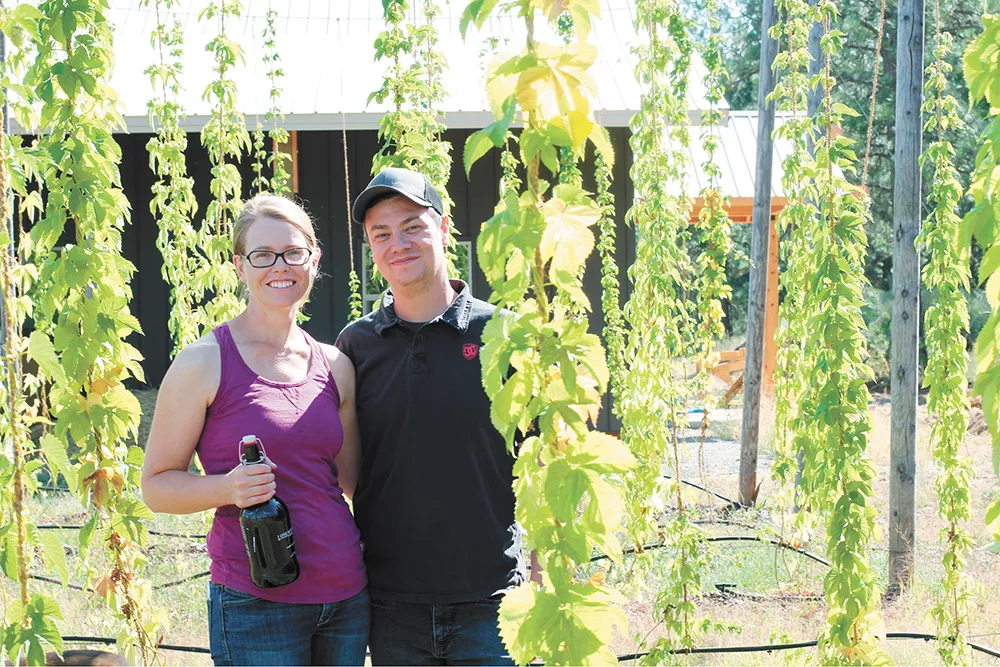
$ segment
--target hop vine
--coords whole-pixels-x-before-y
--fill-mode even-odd
[[[219,323],[235,316],[241,310],[237,294],[239,283],[231,258],[232,226],[242,207],[242,180],[237,163],[243,154],[251,150],[250,138],[242,115],[238,112],[236,85],[230,78],[232,69],[243,62],[242,49],[227,33],[227,23],[241,15],[244,6],[237,0],[214,0],[199,13],[199,20],[216,22],[217,34],[205,48],[214,55],[216,77],[204,90],[203,99],[211,103],[214,111],[202,130],[201,140],[208,153],[212,177],[210,183],[211,202],[207,205],[204,218],[198,232],[198,242],[204,261],[190,280],[204,294],[198,312],[199,337]]]
[[[421,22],[407,21],[407,13],[412,7],[410,0],[387,0],[383,3],[386,28],[375,40],[376,60],[389,60],[389,67],[381,87],[369,96],[368,101],[391,102],[394,107],[379,120],[379,135],[382,145],[373,160],[372,175],[388,167],[402,167],[424,173],[440,194],[445,214],[449,213],[453,205],[447,187],[451,172],[451,144],[441,139],[446,126],[439,120],[437,109],[446,95],[440,77],[447,64],[437,45],[438,35],[434,21],[441,12],[435,0],[412,0],[420,10]],[[455,231],[453,226],[447,254],[449,276],[458,278]]]
[[[32,592],[29,581],[29,568],[39,547],[39,532],[34,528],[27,506],[34,492],[34,480],[27,467],[31,461],[31,426],[38,418],[37,379],[23,371],[28,342],[23,333],[25,321],[32,313],[31,301],[25,298],[25,288],[35,267],[21,262],[8,221],[12,221],[16,199],[25,202],[28,192],[28,181],[32,179],[28,154],[20,139],[8,135],[0,123],[0,220],[4,221],[0,234],[0,287],[2,291],[3,373],[0,383],[0,435],[6,445],[0,458],[0,536],[4,548],[0,557],[1,570],[14,580],[17,587],[16,599],[9,601],[6,616],[0,623],[0,639],[4,653],[14,665],[25,659],[30,664],[44,664],[46,643],[61,652],[62,642],[57,623],[62,614],[53,599]],[[0,22],[5,38],[37,33],[37,11],[29,5],[20,5],[10,10],[0,10]],[[3,60],[3,75],[6,80],[17,80],[23,75],[26,63],[25,39],[14,40],[19,49]],[[27,104],[33,101],[30,95],[11,109],[21,123],[30,113]],[[62,553],[62,543],[55,539],[48,551]],[[59,561],[53,558],[45,560],[50,572]],[[7,91],[0,93],[5,99]]]
[[[70,441],[76,448],[69,480],[91,514],[80,534],[80,545],[85,552],[95,534],[100,533],[104,541],[117,543],[111,573],[129,578],[129,587],[110,586],[102,592],[114,616],[122,622],[119,644],[127,658],[149,664],[154,658],[159,617],[148,606],[149,585],[138,578],[143,560],[140,550],[147,534],[141,522],[153,516],[137,497],[143,450],[125,443],[138,435],[139,404],[123,383],[131,378],[143,379],[139,352],[124,339],[141,328],[129,311],[130,280],[135,268],[120,255],[122,229],[129,217],[128,203],[122,191],[118,166],[122,155],[111,133],[125,124],[115,108],[116,96],[107,84],[113,59],[112,34],[105,3],[97,0],[69,5],[54,0],[39,3],[34,61],[25,73],[24,84],[34,90],[40,107],[39,149],[44,158],[39,174],[46,190],[45,215],[31,227],[25,250],[38,264],[37,280],[30,290],[36,329],[29,339],[28,352],[51,387],[47,407],[55,421],[54,431],[43,436],[44,448],[65,465]],[[57,248],[65,232],[73,240]]]
[[[706,158],[703,168],[707,181],[700,194],[703,204],[696,223],[701,250],[696,260],[698,270],[696,307],[698,314],[698,325],[696,331],[699,375],[697,380],[700,397],[703,405],[702,447],[706,438],[710,417],[710,407],[708,403],[708,385],[711,369],[718,364],[717,342],[725,336],[722,302],[731,297],[732,291],[726,281],[726,267],[728,256],[732,250],[731,221],[726,211],[728,199],[721,187],[722,172],[715,157],[720,147],[717,127],[723,123],[723,113],[719,107],[723,101],[728,76],[723,62],[721,25],[717,0],[708,0],[705,5],[708,27],[708,32],[703,51],[703,61],[706,68],[705,81],[706,99],[710,107],[703,112],[701,122],[701,142]]]
[[[569,147],[579,156],[588,140],[604,151],[607,137],[590,117],[594,84],[588,72],[597,50],[585,41],[589,32],[591,3],[524,0],[507,7],[525,20],[528,38],[525,50],[492,68],[487,77],[487,93],[497,121],[470,136],[464,150],[466,171],[493,146],[505,146],[510,125],[517,119],[525,124],[517,146],[526,172],[521,192],[514,188],[513,170],[505,169],[504,197],[495,215],[484,223],[478,241],[479,262],[493,290],[490,301],[503,307],[484,329],[482,354],[484,387],[491,400],[491,419],[511,448],[518,433],[533,433],[521,442],[515,467],[516,516],[541,564],[543,587],[528,581],[506,595],[500,607],[500,632],[514,659],[522,665],[537,657],[548,664],[609,664],[616,659],[608,647],[615,627],[626,627],[619,594],[605,585],[601,576],[580,579],[577,567],[588,562],[595,547],[618,561],[621,549],[615,534],[621,515],[621,476],[633,465],[633,457],[618,439],[589,429],[588,422],[595,424],[609,373],[599,337],[586,332],[587,323],[556,305],[569,294],[589,308],[578,276],[594,246],[592,227],[602,215],[599,206],[579,187],[563,182],[550,189],[548,178],[558,179],[560,147]],[[539,7],[552,22],[567,8],[572,14],[578,40],[562,45],[542,43],[534,35]],[[480,27],[493,7],[490,3],[472,2],[462,16],[463,33],[471,22]]]
[[[184,112],[180,104],[183,44],[183,29],[180,20],[172,13],[177,7],[177,0],[153,0],[157,22],[150,38],[158,53],[158,62],[145,69],[154,93],[148,104],[150,122],[156,133],[147,144],[151,169],[157,178],[151,189],[150,211],[158,223],[157,246],[163,258],[162,274],[171,291],[171,308],[168,324],[174,344],[173,354],[200,337],[194,309],[199,297],[189,282],[190,273],[199,265],[197,234],[192,224],[198,205],[193,190],[193,179],[188,175],[186,162],[187,134],[179,125]]]
[[[867,457],[868,435],[871,429],[867,383],[873,376],[867,364],[862,315],[866,245],[865,224],[870,217],[868,196],[840,174],[853,173],[856,159],[849,137],[833,137],[833,127],[841,124],[844,115],[859,115],[852,108],[832,101],[831,62],[845,35],[830,26],[837,16],[836,7],[827,0],[822,0],[813,7],[793,6],[785,20],[787,24],[823,22],[824,73],[819,76],[824,98],[817,124],[823,131],[816,143],[812,189],[820,220],[805,251],[804,261],[812,270],[803,299],[806,337],[804,351],[806,383],[800,395],[798,412],[811,427],[795,440],[801,442],[804,455],[802,484],[817,506],[827,507],[827,555],[832,565],[823,583],[829,618],[818,640],[823,661],[828,664],[881,664],[888,661],[879,643],[884,634],[879,586],[867,549],[877,530],[872,484],[876,473]]]
[[[615,197],[612,191],[612,176],[610,166],[599,150],[595,156],[596,200],[601,210],[601,216],[598,222],[599,234],[597,245],[601,261],[602,310],[604,317],[603,338],[606,342],[609,373],[609,381],[612,393],[616,397],[620,396],[623,388],[625,329],[624,317],[620,303],[620,282],[616,251]]]
[[[267,164],[271,167],[270,192],[280,196],[287,196],[291,194],[291,175],[288,166],[292,156],[280,150],[280,146],[288,142],[289,132],[280,126],[285,117],[280,108],[280,97],[282,90],[279,85],[284,73],[280,64],[280,53],[278,48],[276,27],[277,11],[269,7],[265,18],[266,24],[262,34],[264,41],[264,63],[268,68],[269,94],[270,106],[264,118],[265,124],[269,123],[268,136],[271,143],[271,149],[267,158]]]
[[[775,337],[778,350],[775,374],[775,456],[771,470],[776,488],[774,499],[780,510],[782,537],[794,545],[808,543],[812,537],[814,517],[813,508],[822,508],[823,504],[810,502],[808,486],[794,487],[793,481],[799,468],[799,453],[804,450],[812,423],[800,409],[800,399],[807,383],[805,347],[807,324],[812,314],[808,309],[816,303],[806,299],[812,268],[809,264],[809,249],[818,230],[819,216],[811,173],[813,168],[812,151],[818,132],[817,119],[806,116],[807,96],[810,84],[807,74],[810,57],[807,46],[809,25],[803,21],[809,9],[806,0],[778,0],[777,12],[790,18],[774,26],[771,37],[786,45],[776,57],[773,66],[778,79],[769,99],[774,100],[778,111],[789,114],[774,131],[774,138],[787,140],[792,146],[782,165],[782,186],[788,202],[777,217],[777,227],[789,240],[779,246],[786,266],[778,278],[784,295],[779,307],[779,325]],[[785,520],[794,495],[799,509],[794,518],[795,533],[787,535]]]
[[[938,649],[945,664],[965,664],[969,656],[962,629],[968,622],[971,586],[964,574],[965,555],[972,546],[972,536],[962,525],[970,516],[969,482],[973,474],[971,459],[959,455],[969,421],[966,344],[969,316],[965,295],[969,288],[970,273],[968,251],[960,243],[960,219],[957,210],[963,190],[953,163],[954,149],[946,135],[964,127],[957,113],[958,103],[947,91],[951,66],[946,59],[952,47],[951,34],[941,32],[940,5],[936,4],[934,61],[926,70],[924,113],[929,115],[923,131],[935,137],[923,153],[921,164],[932,168],[933,174],[929,201],[933,203],[933,211],[925,219],[917,244],[927,249],[928,261],[923,270],[924,285],[935,293],[937,301],[927,309],[925,317],[927,356],[924,384],[928,389],[928,410],[935,418],[931,433],[932,454],[941,471],[937,479],[938,513],[948,526],[941,532],[946,548],[942,561],[944,572],[941,595],[932,611],[938,627]]]
[[[969,191],[975,203],[961,223],[963,247],[967,247],[973,237],[983,247],[984,253],[978,276],[980,284],[985,284],[991,308],[990,316],[976,340],[977,373],[973,389],[975,395],[981,397],[983,414],[993,440],[994,473],[1000,476],[1000,349],[997,328],[1000,323],[1000,297],[996,288],[1000,281],[1000,180],[995,176],[1000,162],[1000,146],[996,139],[1000,134],[1000,54],[996,46],[1000,41],[1000,15],[986,13],[983,17],[983,32],[970,43],[963,57],[963,71],[971,105],[986,99],[991,119],[982,136],[983,143],[977,154]],[[987,508],[985,522],[996,543],[987,548],[994,552],[1000,551],[1000,500],[993,500]]]

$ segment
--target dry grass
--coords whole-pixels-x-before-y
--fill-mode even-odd
[[[884,611],[888,631],[935,632],[928,614],[941,573],[939,533],[942,526],[936,512],[935,475],[927,441],[930,423],[923,405],[919,410],[917,497],[918,532],[916,577],[911,589]],[[967,632],[983,644],[1000,647],[1000,557],[982,550],[988,539],[982,520],[988,500],[998,492],[991,466],[991,443],[981,424],[981,415],[975,415],[964,449],[973,460],[976,477],[972,482],[973,517],[968,527],[976,535],[978,548],[969,555],[968,572],[983,589]],[[825,605],[816,601],[765,601],[703,597],[698,603],[699,613],[743,627],[740,635],[707,635],[700,645],[766,644],[776,639],[796,641],[815,638],[825,619]],[[770,594],[776,591],[821,593],[824,568],[794,555],[779,556],[772,547],[750,543],[718,545],[705,578],[704,591],[713,592],[715,583],[734,583],[738,592]],[[207,647],[206,579],[202,578],[153,593],[153,604],[166,612],[169,622],[165,643]],[[158,537],[149,545],[147,578],[156,583],[178,580],[207,569],[208,560],[203,541]],[[875,487],[884,537],[872,549],[872,560],[886,581],[889,441],[889,398],[876,396],[872,404],[874,423],[870,452],[879,475]],[[112,636],[117,631],[97,597],[38,582],[34,588],[58,599],[66,618],[59,626],[64,634]],[[809,650],[772,654],[742,654],[678,657],[680,664],[796,664],[812,661],[815,654]],[[652,606],[648,599],[628,603],[629,632],[615,642],[614,650],[620,654],[637,651],[637,637],[656,638],[658,629],[651,619]],[[32,508],[38,523],[77,524],[82,520],[82,507],[58,493],[40,497]],[[940,664],[934,645],[919,641],[893,641],[886,647],[896,664]],[[155,529],[187,533],[204,533],[207,528],[204,517],[157,515]],[[65,532],[73,582],[87,581],[89,575],[78,557],[73,533]],[[736,468],[711,477],[712,489],[730,497],[736,496]],[[211,660],[206,655],[166,652],[168,664],[208,665]],[[765,406],[761,435],[763,462],[773,430],[773,413]],[[136,392],[147,416],[152,414],[156,391]],[[772,491],[766,466],[760,467],[761,499],[769,498]],[[713,425],[713,433],[718,439],[738,432],[738,425]],[[974,653],[975,664],[1000,664],[1000,660]],[[713,533],[747,534],[746,528],[712,528]],[[703,502],[704,497],[691,489],[687,493],[690,502]],[[143,445],[150,425],[146,416],[140,428]],[[7,598],[15,592],[6,579],[0,587]],[[670,554],[654,556],[654,567],[661,565]],[[100,549],[94,549],[93,565],[100,566]],[[809,549],[821,554],[824,546],[814,543]],[[609,582],[621,575],[611,571]],[[756,520],[766,519],[766,513],[757,515]]]
[[[928,443],[931,421],[923,404],[918,410],[916,571],[911,589],[884,609],[886,631],[935,633],[934,622],[928,617],[943,570],[940,561],[943,550],[938,537],[944,524],[937,514],[935,479],[937,474]],[[965,443],[965,454],[972,458],[976,475],[971,484],[972,517],[967,527],[976,537],[976,547],[968,556],[968,574],[982,589],[965,633],[976,642],[1000,649],[1000,557],[983,549],[990,541],[982,520],[988,503],[997,493],[997,482],[992,470],[992,444],[982,425],[982,413],[974,408],[970,430]],[[802,641],[816,638],[826,617],[825,603],[813,601],[766,601],[704,597],[698,602],[699,613],[714,619],[742,626],[742,632],[737,636],[710,635],[698,643],[704,646],[769,644],[773,641]],[[719,546],[702,589],[712,591],[715,583],[736,583],[738,592],[767,593],[792,590],[822,594],[823,566],[804,563],[794,554],[776,559],[772,546]],[[890,405],[888,396],[876,396],[871,405],[874,427],[870,444],[870,455],[878,473],[875,489],[882,537],[871,549],[872,562],[881,574],[883,589],[887,582]],[[815,652],[806,650],[775,654],[717,654],[677,658],[679,662],[694,664],[798,664],[815,660]],[[636,636],[658,636],[648,603],[632,603],[627,608],[630,624],[628,636],[619,638],[614,649],[620,654],[637,651]],[[896,664],[941,664],[933,643],[916,640],[893,640],[885,648]],[[713,489],[732,498],[737,494],[738,474],[713,476]],[[762,479],[759,499],[767,499],[773,491],[767,470],[761,467],[757,478]],[[766,412],[762,425],[762,454],[766,435],[773,432],[773,416]],[[1000,664],[1000,660],[974,652],[973,664]],[[825,547],[819,542],[808,548],[821,555]],[[790,574],[783,564],[787,562],[798,570]]]

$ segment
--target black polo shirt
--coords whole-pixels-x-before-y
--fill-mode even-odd
[[[481,600],[520,584],[526,578],[520,528],[514,519],[513,459],[490,419],[490,403],[482,385],[479,348],[484,328],[496,307],[472,297],[465,282],[451,281],[459,296],[442,315],[428,323],[409,323],[396,317],[391,292],[384,295],[380,308],[345,327],[335,345],[353,361],[356,371],[357,408],[361,439],[361,470],[354,498],[355,517],[361,532],[371,590],[374,596],[402,601],[443,603]]]

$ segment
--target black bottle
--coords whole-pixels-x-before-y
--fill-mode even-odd
[[[265,502],[241,509],[240,522],[249,560],[252,581],[257,587],[268,588],[286,585],[296,580],[301,572],[297,561],[289,511],[286,505],[275,495]],[[255,435],[247,435],[240,441],[241,461],[244,465],[263,463],[265,454],[262,443]]]

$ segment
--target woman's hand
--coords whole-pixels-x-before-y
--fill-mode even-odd
[[[229,485],[231,503],[241,508],[252,506],[266,501],[275,495],[275,477],[272,471],[276,468],[276,464],[265,458],[263,463],[238,465],[226,475]]]

